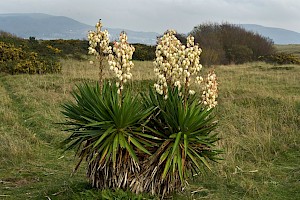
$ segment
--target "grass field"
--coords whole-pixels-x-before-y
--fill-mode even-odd
[[[275,45],[275,49],[276,48],[278,52],[287,53],[297,55],[300,59],[300,44],[289,44],[287,45]]]
[[[172,199],[300,199],[300,66],[296,65],[273,66],[262,63],[251,63],[242,65],[216,67],[216,72],[219,78],[220,86],[219,106],[215,111],[220,124],[217,130],[223,138],[218,145],[224,149],[223,160],[218,164],[213,165],[213,172],[195,176],[194,180],[189,181],[190,185],[183,191],[173,195]],[[119,199],[156,199],[146,194],[137,196],[125,191],[97,191],[90,188],[85,177],[84,163],[76,174],[70,176],[77,161],[72,152],[63,153],[58,143],[66,137],[66,133],[61,131],[62,127],[55,123],[64,121],[60,107],[63,102],[71,99],[70,92],[75,86],[83,81],[98,80],[98,69],[84,61],[62,60],[63,70],[62,74],[36,75],[8,75],[0,74],[0,199]],[[131,86],[138,91],[153,83],[154,75],[151,62],[136,62],[133,74],[135,79]]]

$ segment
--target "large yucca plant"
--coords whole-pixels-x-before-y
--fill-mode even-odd
[[[169,88],[168,97],[167,99],[150,89],[149,95],[144,95],[144,99],[146,107],[151,107],[155,106],[157,108],[148,124],[144,126],[148,133],[156,137],[157,149],[148,150],[153,154],[150,158],[143,162],[142,171],[140,178],[140,182],[136,182],[133,187],[133,191],[148,191],[154,194],[159,194],[164,195],[176,190],[181,189],[184,185],[186,180],[192,175],[200,172],[204,169],[210,169],[209,161],[216,161],[219,159],[217,155],[222,152],[216,149],[215,144],[219,139],[216,134],[212,133],[216,126],[212,112],[213,108],[209,110],[200,103],[195,97],[190,95],[188,99],[179,95],[179,89],[175,89]]]
[[[117,93],[118,89],[115,84],[111,84],[105,82],[101,91],[98,84],[91,85],[86,83],[82,85],[78,85],[76,89],[72,94],[76,102],[68,102],[63,105],[63,113],[67,120],[64,124],[70,127],[66,130],[72,133],[64,142],[66,149],[76,149],[76,155],[81,159],[75,169],[76,171],[82,160],[86,159],[88,166],[88,170],[87,175],[93,187],[100,188],[128,188],[131,180],[137,176],[140,171],[139,157],[141,160],[146,155],[151,153],[147,149],[147,145],[151,145],[148,140],[142,132],[142,127],[146,125],[146,121],[153,109],[152,105],[145,109],[138,98],[134,96],[128,91],[121,95]]]

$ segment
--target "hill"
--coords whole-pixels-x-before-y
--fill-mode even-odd
[[[0,14],[0,30],[6,31],[23,38],[28,38],[32,36],[38,39],[83,39],[87,37],[87,32],[90,30],[94,30],[94,27],[64,16],[56,16],[39,13],[12,13],[10,14]],[[246,29],[246,30],[256,32],[263,36],[271,38],[275,44],[300,44],[300,33],[284,29],[264,26],[253,24],[240,24],[240,26]],[[128,35],[130,43],[138,43],[152,45],[156,44],[156,38],[161,34],[154,32],[145,32],[114,28],[106,28],[110,32],[112,41],[113,40],[117,39],[120,32],[124,30]]]
[[[89,30],[94,30],[94,27],[77,21],[73,19],[67,17],[61,16],[56,16],[39,13],[14,13],[10,14],[0,14],[0,30],[6,31],[16,35],[16,36],[24,38],[35,37],[38,39],[43,39],[47,40],[52,39],[86,39]],[[135,43],[150,44],[152,45],[156,43],[156,37],[160,34],[153,32],[143,32],[128,30],[109,28],[105,28],[110,32],[111,40],[117,39],[120,32],[122,31],[126,31],[128,35],[130,43]]]
[[[300,33],[293,31],[288,30],[280,28],[271,27],[267,27],[259,25],[253,24],[240,24],[240,26],[249,31],[252,31],[258,33],[263,36],[271,38],[274,42],[276,44],[300,44]]]

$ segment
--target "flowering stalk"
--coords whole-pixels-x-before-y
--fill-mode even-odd
[[[110,41],[109,38],[109,34],[107,30],[101,31],[102,25],[101,20],[99,20],[99,22],[95,25],[96,31],[89,31],[88,36],[89,43],[88,54],[91,54],[96,56],[96,58],[99,62],[99,82],[100,88],[102,88],[103,76],[103,70],[104,66],[103,62],[105,58],[107,58],[108,55],[112,53],[111,47],[109,45]]]
[[[202,97],[202,103],[208,107],[208,109],[214,108],[217,104],[217,100],[216,100],[218,96],[218,84],[216,75],[214,71],[215,70],[213,70],[209,72],[204,82]]]
[[[200,63],[200,55],[202,51],[197,44],[195,45],[193,36],[188,36],[187,41],[187,46],[183,45],[175,36],[176,32],[173,30],[168,30],[159,41],[156,50],[156,59],[154,63],[155,68],[154,69],[155,73],[158,78],[157,82],[154,86],[156,90],[159,94],[164,95],[167,99],[168,86],[172,87],[170,88],[178,87],[179,91],[183,87],[185,102],[189,94],[190,95],[195,94],[195,91],[189,89],[192,75],[197,75],[200,71],[202,67]],[[197,76],[195,80],[202,80],[201,76]]]
[[[125,32],[122,32],[119,38],[119,42],[115,42],[113,48],[113,53],[115,54],[110,54],[108,59],[109,59],[110,70],[114,71],[115,74],[118,80],[116,84],[119,89],[118,88],[118,93],[121,97],[122,96],[122,92],[124,83],[125,83],[132,78],[132,75],[130,71],[133,68],[134,64],[132,61],[132,56],[135,49],[133,46],[128,44],[127,40],[127,36]]]

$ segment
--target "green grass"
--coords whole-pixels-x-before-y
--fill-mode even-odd
[[[300,199],[300,70],[300,66],[296,65],[273,66],[262,63],[251,63],[243,65],[215,67],[220,83],[219,105],[216,112],[219,123],[218,131],[222,139],[218,145],[225,150],[222,163],[213,165],[213,172],[195,176],[194,180],[190,180],[184,191],[173,195],[172,199]],[[61,103],[71,99],[70,92],[77,84],[85,80],[91,81],[99,79],[97,68],[86,61],[63,60],[63,74],[45,75],[0,75],[0,199],[127,199],[155,199],[147,194],[139,195],[134,195],[127,191],[114,191],[110,190],[98,191],[90,187],[85,176],[84,162],[76,174],[70,176],[77,161],[72,152],[63,153],[58,143],[66,137],[66,133],[61,131],[62,127],[56,123],[64,120],[60,110]],[[149,84],[153,83],[154,75],[151,62],[135,62],[133,87],[137,91],[145,90]],[[111,77],[108,72],[105,77]]]

